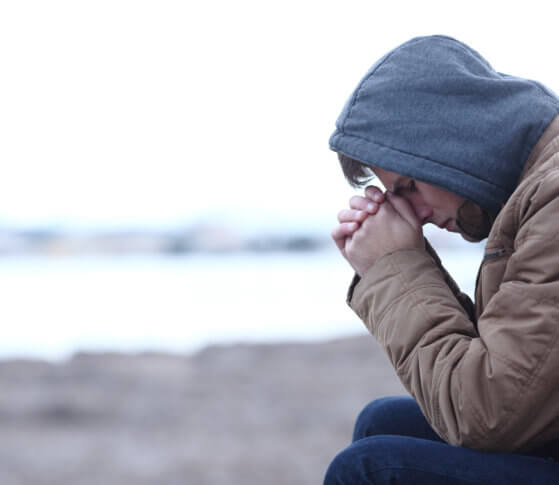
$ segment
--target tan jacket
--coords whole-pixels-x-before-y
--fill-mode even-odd
[[[544,133],[531,153],[517,188],[499,214],[489,234],[476,286],[476,309],[443,269],[434,251],[413,249],[396,251],[380,258],[361,280],[355,278],[348,295],[348,302],[384,348],[403,384],[416,400],[430,423],[440,436],[451,444],[489,450],[527,451],[543,443],[559,438],[559,116]]]

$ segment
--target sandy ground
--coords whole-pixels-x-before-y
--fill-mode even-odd
[[[238,345],[207,348],[192,356],[157,354],[124,355],[79,353],[66,362],[56,364],[38,361],[5,361],[0,363],[0,485],[72,484],[77,485],[179,484],[183,485],[320,484],[329,461],[349,443],[354,419],[365,404],[376,397],[405,393],[393,372],[386,357],[370,335],[314,344]]]

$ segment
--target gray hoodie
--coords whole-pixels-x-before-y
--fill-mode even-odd
[[[477,52],[457,40],[443,36],[415,37],[384,56],[369,70],[347,102],[336,123],[336,129],[330,139],[330,149],[366,163],[405,175],[442,188],[474,202],[490,212],[496,213],[514,191],[527,158],[541,135],[559,112],[559,99],[548,89],[537,82],[496,72]]]

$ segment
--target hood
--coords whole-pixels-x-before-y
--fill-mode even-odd
[[[369,70],[345,105],[336,123],[336,129],[330,139],[331,149],[368,164],[402,174],[439,187],[472,201],[495,214],[515,189],[525,163],[539,138],[559,112],[559,99],[540,83],[496,72],[487,61],[471,48],[456,40],[445,36],[430,36],[412,39],[388,53]]]

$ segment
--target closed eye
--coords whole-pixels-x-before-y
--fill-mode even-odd
[[[417,190],[415,180],[413,179],[412,178],[406,186],[399,186],[394,188],[393,193],[396,195],[402,195],[402,193],[407,192],[412,193],[416,191]]]

